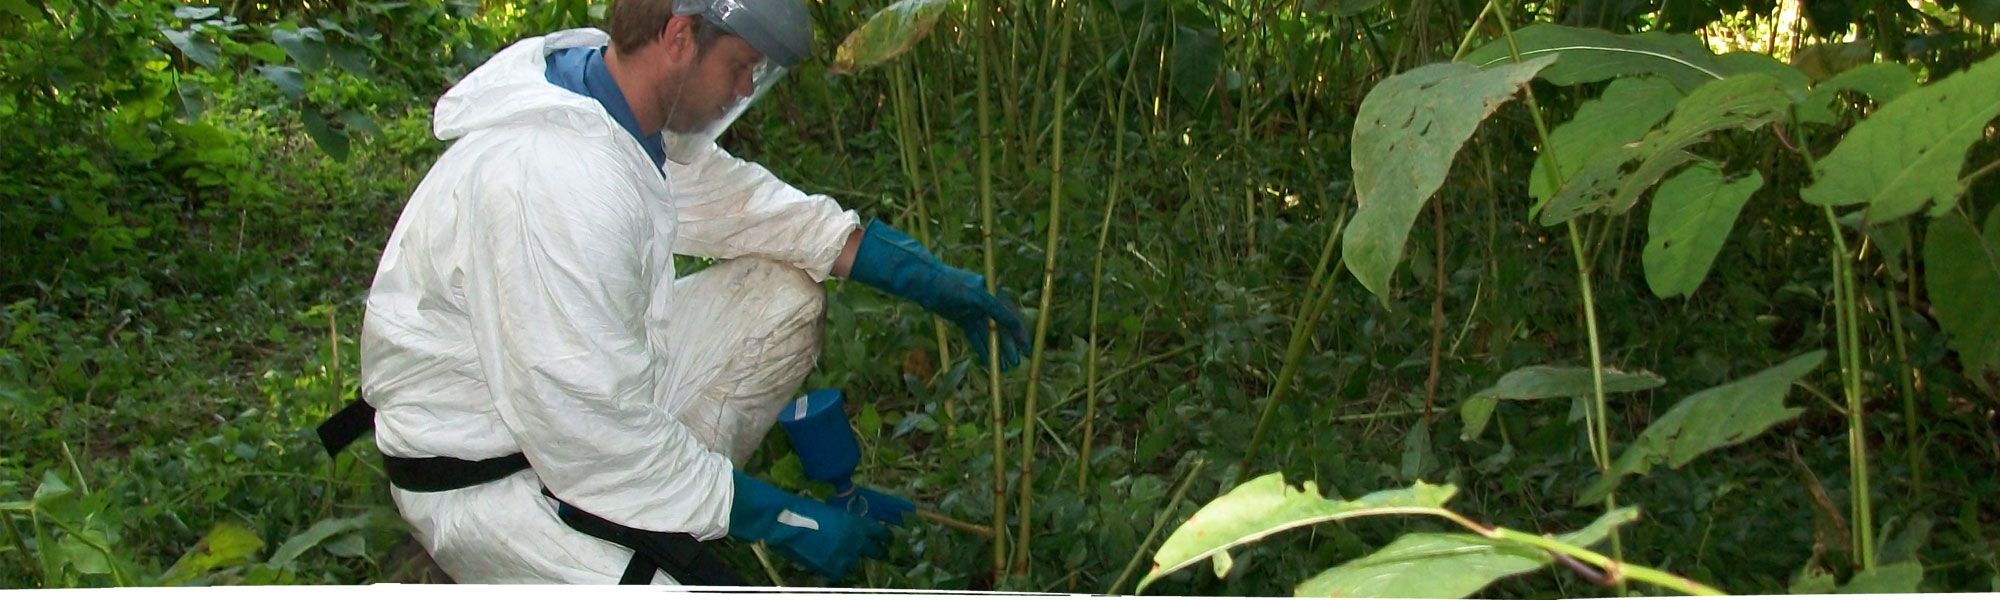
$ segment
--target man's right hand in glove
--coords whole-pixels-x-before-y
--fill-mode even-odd
[[[784,556],[831,580],[842,579],[862,557],[881,559],[886,556],[883,546],[890,534],[886,527],[874,519],[853,515],[831,505],[785,492],[770,484],[736,471],[733,475],[735,486],[730,521],[730,535],[743,539],[765,542]]]

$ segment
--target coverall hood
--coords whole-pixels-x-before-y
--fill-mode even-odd
[[[603,46],[609,42],[609,35],[597,29],[572,29],[518,42],[504,49],[451,87],[439,100],[434,111],[434,135],[449,142],[479,130],[514,125],[556,125],[590,136],[625,136],[624,132],[595,100],[571,92],[549,82],[544,75],[549,54],[562,48]]]

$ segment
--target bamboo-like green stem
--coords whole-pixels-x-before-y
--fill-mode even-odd
[[[978,54],[976,89],[979,138],[978,183],[981,200],[985,279],[989,293],[997,293],[997,278],[992,180],[992,140],[990,88],[991,57],[987,47],[992,45],[992,8],[995,3],[990,0],[980,4],[985,7],[977,21],[986,42]],[[1000,378],[998,333],[996,325],[988,319],[988,371],[990,402],[990,433],[993,439],[993,575],[996,585],[1003,579],[1007,566],[1006,541],[1007,506],[1005,420]]]
[[[935,254],[942,255],[943,250],[931,234],[930,224],[920,167],[918,148],[922,146],[924,138],[919,137],[916,114],[912,104],[917,101],[910,89],[909,79],[914,68],[906,63],[895,66],[892,78],[892,100],[898,131],[897,140],[905,175],[910,187],[909,200],[916,208],[918,223],[916,229],[920,242]],[[940,371],[950,368],[951,362],[948,332],[945,320],[937,315],[931,315],[937,348]],[[943,399],[945,416],[949,422],[956,422],[955,402],[949,394]]]
[[[1906,342],[1907,333],[1900,316],[1901,310],[1893,285],[1884,287],[1883,294],[1887,300],[1891,323],[1891,332],[1898,361],[1896,367],[1900,392],[1902,396],[1908,448],[1908,458],[1912,475],[1912,498],[1926,498],[1920,448],[1918,444],[1918,434],[1915,390]]]
[[[1326,276],[1334,251],[1345,228],[1347,214],[1344,206],[1332,224],[1312,277],[1293,320],[1294,326],[1287,345],[1286,355],[1244,454],[1234,476],[1240,478],[1247,474],[1267,433],[1276,409],[1284,400],[1303,358],[1304,352],[1314,331],[1323,306],[1329,301],[1335,287],[1332,280]]]
[[[1861,364],[1859,341],[1858,306],[1851,254],[1832,206],[1821,206],[1827,224],[1831,243],[1829,259],[1832,271],[1836,325],[1836,337],[1848,428],[1850,484],[1850,505],[1855,567],[1871,570],[1875,565],[1865,423],[1864,402],[1860,378]],[[1792,129],[1798,134],[1798,152],[1806,164],[1808,174],[1818,172],[1807,131],[1794,120]]]
[[[1126,74],[1114,104],[1114,143],[1112,172],[1106,188],[1106,204],[1100,224],[1093,267],[1091,301],[1089,317],[1085,396],[1086,402],[1083,420],[1084,431],[1080,445],[1077,489],[1080,494],[1087,490],[1096,415],[1100,353],[1098,324],[1102,294],[1102,280],[1105,251],[1107,245],[1112,217],[1119,203],[1125,157],[1126,114],[1130,86],[1136,72],[1137,60],[1128,60]],[[1135,56],[1141,36],[1134,36],[1132,50],[1127,56]],[[1150,12],[1150,3],[1142,15],[1142,21]]]
[[[1569,220],[1566,228],[1576,266],[1589,346],[1593,388],[1594,425],[1592,434],[1600,473],[1608,475],[1610,471],[1609,455],[1608,406],[1604,389],[1601,342],[1592,287],[1591,268],[1575,220]],[[1551,160],[1546,173],[1551,190],[1560,190],[1562,186],[1561,169],[1556,160],[1550,131],[1531,87],[1523,87],[1523,94],[1544,155]],[[1512,59],[1517,63],[1522,61],[1506,8],[1500,0],[1489,0],[1488,5],[1493,11],[1494,20],[1501,29]],[[1621,536],[1614,528],[1610,535],[1614,559],[1624,561]],[[1607,493],[1604,502],[1607,513],[1616,509],[1615,493]]]
[[[775,587],[786,587],[787,585],[767,555],[764,542],[760,541],[751,545],[751,549],[765,572]]]
[[[28,563],[27,573],[33,576],[39,568],[35,561],[35,556],[30,550],[24,537],[13,522],[13,516],[0,511],[0,527],[4,527],[10,538],[21,555],[22,559]],[[52,582],[43,581],[41,585],[46,586]],[[31,512],[29,518],[34,518]]]
[[[1161,532],[1169,518],[1176,512],[1190,486],[1205,466],[1205,461],[1197,459],[1183,480],[1177,487],[1168,504],[1158,513],[1150,530],[1127,563],[1116,580],[1106,591],[1106,595],[1117,595],[1134,573]]]
[[[1627,580],[1635,580],[1690,595],[1719,596],[1726,593],[1712,587],[1681,576],[1643,566],[1625,563],[1605,556],[1585,548],[1563,542],[1552,537],[1531,534],[1503,528],[1493,528],[1486,536],[1493,538],[1505,540],[1572,557],[1603,570],[1613,583],[1621,585]]]
[[[1054,279],[1060,254],[1064,171],[1064,117],[1067,112],[1065,98],[1069,69],[1058,69],[1053,104],[1055,108],[1050,167],[1050,205],[1041,291],[1026,386],[1020,472],[1019,528],[1015,548],[1015,573],[1029,575],[1033,514],[1033,466],[1035,459],[1037,405],[1039,385],[1046,354],[1046,335],[1052,314]],[[1057,26],[1061,28],[1058,62],[1067,64],[1073,27],[1063,22],[1067,6],[1066,1],[1054,7]]]

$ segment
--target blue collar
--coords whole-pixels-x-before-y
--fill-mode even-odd
[[[665,159],[662,136],[657,132],[647,135],[641,131],[634,114],[614,79],[609,72],[604,59],[605,47],[576,47],[559,50],[547,56],[546,78],[551,83],[571,91],[597,100],[613,118],[620,125],[639,142],[657,168],[661,167]]]

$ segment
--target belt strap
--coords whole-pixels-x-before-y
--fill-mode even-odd
[[[635,551],[618,583],[626,585],[649,585],[655,571],[664,571],[682,585],[713,586],[744,586],[749,584],[707,550],[705,543],[685,533],[646,531],[618,525],[584,511],[560,499],[545,488],[541,492],[558,503],[558,516],[563,522],[579,532]],[[466,488],[495,481],[531,467],[523,452],[477,461],[448,457],[383,457],[388,478],[393,486],[413,492],[435,492]],[[316,433],[330,457],[336,454],[373,429],[375,410],[358,395],[356,399],[316,428]]]

